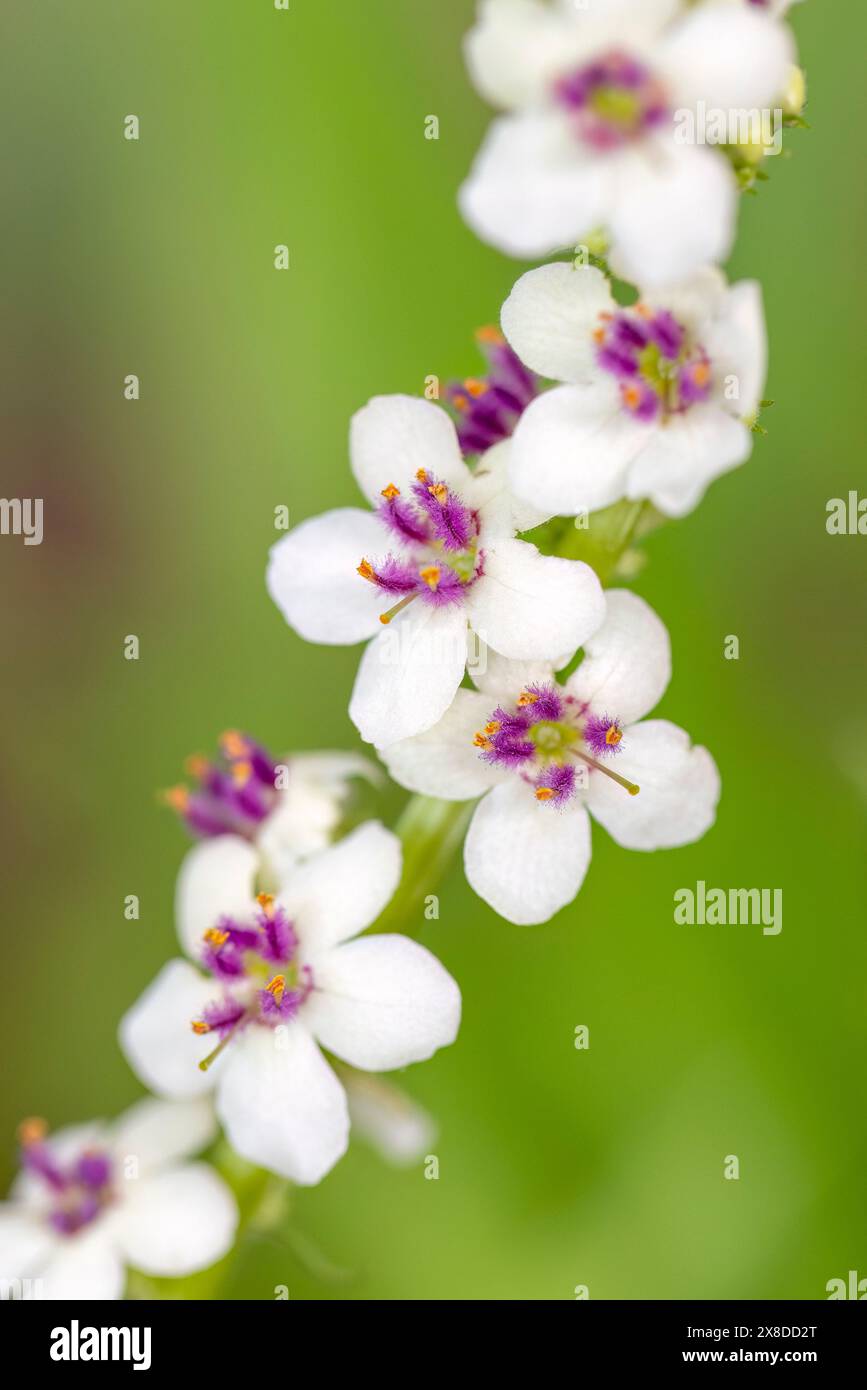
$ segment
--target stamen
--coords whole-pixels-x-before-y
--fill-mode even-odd
[[[464,382],[465,389],[471,397],[476,398],[480,397],[488,390],[488,386],[486,382],[482,380],[472,378],[468,378]]]
[[[252,765],[247,761],[233,762],[231,769],[231,775],[236,784],[243,786],[250,778],[252,774]]]
[[[613,723],[605,735],[605,742],[610,746],[615,746],[619,744],[622,738],[622,731]]]
[[[538,801],[547,801],[555,797],[556,793],[555,790],[549,787],[540,787],[535,790],[535,796]]]
[[[161,795],[162,800],[172,809],[179,813],[183,813],[187,808],[189,801],[189,789],[181,784],[165,791]]]
[[[478,341],[482,343],[488,343],[498,345],[502,345],[505,341],[504,337],[500,331],[493,325],[480,326],[475,335]]]
[[[448,487],[443,483],[428,485],[428,492],[440,502],[445,503],[448,498]]]
[[[376,582],[376,575],[374,569],[366,559],[363,559],[357,568],[357,573],[363,578],[371,582]]]
[[[436,590],[439,584],[441,576],[440,566],[432,565],[419,570],[419,576],[432,590]]]
[[[380,615],[380,622],[385,625],[389,624],[395,616],[399,613],[418,596],[414,591],[404,597],[390,609]]]
[[[492,740],[483,733],[481,732],[477,732],[474,737],[473,744],[477,747],[486,751],[490,750],[493,746]]]
[[[501,727],[502,727],[499,721],[493,720],[485,725],[484,733],[488,735],[492,735],[500,731]]]
[[[17,1131],[17,1137],[23,1148],[41,1142],[45,1137],[48,1131],[48,1126],[46,1121],[40,1117],[28,1117],[19,1124]]]
[[[525,707],[536,703],[539,699],[539,695],[528,690],[524,690],[518,698],[517,703],[518,707]]]
[[[394,483],[389,483],[381,492],[381,496],[387,500],[392,500],[400,495],[400,491]]]
[[[207,773],[209,766],[208,760],[202,755],[197,754],[189,756],[185,761],[184,766],[186,773],[200,780]]]
[[[274,999],[275,1003],[279,1005],[282,1001],[285,990],[285,977],[282,975],[276,975],[266,987],[268,993],[270,993]]]
[[[228,730],[223,733],[218,741],[226,756],[230,759],[245,758],[249,752],[249,744],[247,739],[236,730]]]
[[[242,1023],[246,1021],[247,1013],[242,1013],[225,1035],[214,1050],[198,1063],[198,1068],[203,1072],[207,1071],[229,1043]],[[194,1023],[192,1028],[197,1032],[201,1031]],[[211,1031],[206,1024],[203,1031]]]
[[[428,476],[427,471],[422,468],[416,471],[416,479],[421,483],[426,483]]]
[[[215,928],[210,928],[204,933],[203,940],[208,944],[218,949],[229,940],[229,932]]]
[[[211,1031],[210,1025],[205,1020],[193,1020],[191,1024],[192,1031],[198,1035],[205,1035]]]
[[[268,917],[273,916],[275,899],[273,894],[265,893],[261,893],[257,895],[256,900],[264,913]]]
[[[574,750],[576,756],[593,768],[603,773],[623,787],[633,796],[639,793],[640,787],[624,778],[607,767],[584,751]]]

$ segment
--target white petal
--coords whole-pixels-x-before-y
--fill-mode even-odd
[[[534,0],[481,0],[478,22],[465,38],[464,51],[469,73],[479,92],[491,103],[505,107],[517,107],[531,104],[545,97],[553,81],[580,49],[580,36],[575,25],[565,23],[565,16]]]
[[[356,573],[362,559],[385,555],[389,548],[388,536],[380,520],[372,513],[356,508],[342,508],[314,517],[300,524],[271,549],[266,579],[267,590],[291,627],[306,640],[327,645],[355,644],[377,632],[382,595],[377,587]]]
[[[271,888],[285,880],[300,860],[326,847],[331,843],[343,817],[346,803],[351,794],[351,778],[363,778],[373,785],[380,785],[384,779],[381,769],[369,759],[350,753],[315,752],[307,754],[294,754],[288,761],[288,773],[274,809],[262,824],[256,839],[256,847],[265,862],[262,875],[269,880],[261,886]]]
[[[745,461],[752,451],[753,438],[749,429],[717,405],[709,402],[693,406],[681,416],[655,431],[649,444],[635,462],[629,474],[628,495],[634,498],[648,498],[668,516],[683,516],[698,504],[711,481]]]
[[[501,311],[502,328],[512,348],[526,365],[543,376],[565,382],[579,381],[596,372],[596,346],[593,337],[601,313],[610,313],[616,308],[607,278],[594,266],[555,262],[527,272],[515,284]]]
[[[610,590],[606,592],[607,610],[605,622],[585,644],[584,660],[567,682],[568,691],[578,699],[591,705],[594,713],[618,718],[622,723],[631,723],[647,714],[658,702],[668,685],[671,674],[671,650],[668,632],[662,620],[642,598],[628,590]]]
[[[482,760],[473,740],[476,733],[487,722],[492,710],[491,699],[486,695],[459,688],[450,709],[433,728],[420,735],[390,745],[380,753],[391,778],[408,790],[450,801],[468,800],[480,795],[501,778],[498,771]]]
[[[212,1142],[217,1132],[217,1125],[211,1098],[202,1096],[191,1100],[176,1101],[147,1098],[136,1103],[121,1116],[114,1127],[111,1138],[111,1147],[121,1163],[131,1157],[136,1159],[139,1173],[148,1172],[200,1152]]]
[[[363,654],[350,701],[349,714],[364,740],[380,747],[430,728],[448,708],[462,679],[467,660],[466,603],[433,610],[420,598],[407,611],[402,613],[371,642]]]
[[[260,859],[254,846],[239,836],[225,835],[202,841],[187,852],[178,877],[175,900],[176,923],[181,947],[194,959],[200,959],[204,932],[215,926],[222,916],[248,916],[255,908],[255,882]]]
[[[554,678],[554,671],[567,664],[575,652],[565,653],[562,658],[554,661],[515,661],[502,656],[491,648],[482,647],[477,667],[471,671],[474,684],[488,699],[488,710],[492,711],[495,704],[505,700],[514,701],[518,694],[529,685],[550,683]]]
[[[668,79],[673,101],[679,108],[693,106],[700,100],[708,107],[730,112],[766,106],[783,93],[791,67],[796,61],[795,45],[790,30],[746,4],[734,8],[725,1],[700,5],[684,16],[663,41],[660,53],[661,70]]]
[[[589,865],[591,853],[589,819],[583,805],[576,801],[560,809],[536,802],[531,788],[517,778],[491,791],[477,807],[465,841],[464,860],[468,881],[477,893],[505,919],[523,926],[544,922],[576,896]]]
[[[289,761],[290,784],[295,779],[325,787],[335,796],[343,797],[349,789],[348,784],[351,779],[362,778],[374,786],[381,785],[383,779],[381,771],[375,762],[361,754],[342,751],[324,751],[322,752],[293,753]]]
[[[609,260],[614,271],[623,278],[645,286],[664,285],[681,279],[700,266],[727,258],[734,238],[738,192],[735,177],[723,154],[711,148],[675,144],[673,138],[662,136],[642,142],[640,151],[620,157],[616,195],[610,221],[612,248]]]
[[[362,491],[374,505],[380,503],[382,490],[393,483],[403,492],[408,492],[418,470],[422,469],[459,491],[469,480],[470,474],[463,461],[455,427],[449,415],[441,406],[420,397],[396,394],[375,397],[352,417],[350,429],[350,454],[353,473]]]
[[[66,1240],[41,1273],[43,1284],[41,1297],[53,1301],[113,1301],[122,1298],[125,1282],[124,1268],[103,1220],[80,1236]]]
[[[232,1246],[238,1223],[238,1209],[230,1189],[208,1164],[197,1163],[169,1168],[152,1177],[127,1182],[117,1227],[118,1239],[127,1262],[145,1274],[163,1277],[182,1277],[209,1266],[224,1256]]]
[[[519,496],[526,497],[560,515],[574,515],[603,508],[623,497],[628,466],[640,452],[651,432],[649,425],[636,421],[623,407],[615,379],[601,372],[592,382],[556,388],[542,394],[525,410],[515,429],[509,463],[512,486]]]
[[[585,0],[568,0],[561,0],[568,8],[590,10],[606,21],[618,25],[618,33],[627,33],[632,37],[633,32],[644,41],[657,36],[658,32],[674,18],[682,8],[683,0],[602,0],[601,5],[592,3],[588,6]]]
[[[149,986],[122,1019],[119,1026],[119,1044],[129,1064],[143,1082],[158,1095],[169,1098],[187,1098],[201,1095],[212,1088],[213,1074],[199,1070],[198,1064],[215,1046],[214,1038],[209,1035],[199,1036],[193,1033],[191,1025],[202,1013],[207,1004],[219,997],[219,988],[214,981],[204,977],[188,962],[177,959],[167,962]]]
[[[217,1090],[217,1110],[231,1144],[243,1157],[297,1183],[308,1186],[319,1182],[345,1152],[348,1143],[349,1121],[345,1092],[306,1028],[297,1022],[274,1029],[253,1026],[233,1045]]]
[[[402,1091],[379,1077],[347,1068],[342,1075],[346,1089],[353,1137],[362,1137],[388,1162],[401,1166],[412,1164],[428,1154],[436,1138],[436,1126],[430,1115]]]
[[[737,378],[738,398],[731,405],[733,412],[742,418],[754,416],[764,389],[767,367],[767,339],[761,288],[757,281],[741,281],[732,287],[717,305],[715,317],[703,327],[702,342],[712,361],[715,375],[721,379]]]
[[[429,1058],[437,1050],[454,1042],[460,1024],[461,998],[457,984],[436,958],[422,946],[401,935],[383,934],[351,942],[328,952],[313,962],[315,988],[304,1009],[304,1021],[323,1046],[351,1065],[370,1071],[390,1070]]]
[[[400,879],[402,856],[400,840],[377,821],[368,821],[358,827],[335,845],[306,860],[282,887],[280,898],[294,922],[306,948],[318,951],[356,935],[375,920],[393,895]]]
[[[649,307],[669,310],[705,346],[705,338],[708,324],[723,310],[729,291],[725,275],[717,266],[705,266],[673,284],[649,289],[643,292],[641,298]]]
[[[460,211],[471,228],[485,241],[514,256],[531,257],[576,244],[580,237],[607,223],[612,191],[607,160],[593,156],[576,140],[561,112],[529,111],[517,116],[500,117],[491,125],[470,172],[459,193]]]
[[[486,644],[508,658],[554,660],[565,651],[576,650],[604,619],[604,596],[594,571],[582,562],[541,555],[537,548],[524,540],[498,540],[485,552],[483,573],[468,595],[468,607],[473,628]]]
[[[275,808],[262,824],[256,839],[256,847],[263,861],[263,879],[268,878],[267,888],[285,880],[301,859],[328,846],[340,822],[342,813],[341,799],[330,790],[314,782],[294,777],[282,794]]]
[[[629,727],[624,731],[622,755],[617,759],[617,770],[637,783],[641,790],[633,797],[603,775],[591,771],[587,802],[592,813],[617,843],[629,849],[652,850],[688,844],[702,837],[714,821],[720,793],[720,777],[713,759],[704,747],[692,747],[688,733],[667,721],[653,720]]]
[[[481,457],[469,485],[463,491],[465,504],[479,513],[481,534],[484,542],[499,536],[513,537],[516,531],[530,530],[550,519],[551,513],[540,509],[514,495],[511,490],[509,476],[509,460],[512,439],[504,439],[486,451]]]
[[[45,1263],[59,1246],[60,1239],[37,1214],[21,1202],[2,1202],[0,1206],[0,1280],[28,1279],[37,1276]]]

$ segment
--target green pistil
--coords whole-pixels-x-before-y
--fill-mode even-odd
[[[655,343],[650,343],[640,352],[638,360],[639,370],[642,378],[660,398],[665,413],[669,413],[677,409],[677,385],[679,368],[687,355],[683,350],[677,359],[668,359]]]
[[[476,573],[477,555],[477,546],[474,545],[468,549],[449,557],[447,563],[463,584],[469,584],[474,578]]]
[[[563,763],[566,756],[578,740],[577,730],[564,722],[543,720],[531,726],[526,736],[535,746],[546,762]]]
[[[641,103],[633,93],[626,89],[613,86],[603,86],[596,89],[591,96],[590,104],[593,111],[605,121],[626,130],[634,128],[639,124],[642,114]]]

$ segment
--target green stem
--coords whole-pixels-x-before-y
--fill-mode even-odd
[[[654,527],[657,522],[655,511],[647,502],[623,500],[609,507],[585,517],[586,525],[577,524],[583,519],[562,518],[549,524],[552,530],[541,547],[545,553],[553,553],[562,558],[582,560],[594,569],[603,586],[610,582],[623,558],[634,542]]]
[[[396,893],[374,925],[377,931],[413,928],[417,924],[417,915],[426,897],[435,891],[465,833],[475,802],[450,802],[414,794],[407,803],[394,829],[403,846],[403,871]]]

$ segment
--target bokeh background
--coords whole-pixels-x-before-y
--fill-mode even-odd
[[[463,72],[459,43],[473,16],[471,1],[297,0],[282,14],[267,0],[5,1],[3,126],[9,151],[3,213],[2,495],[45,497],[44,545],[0,538],[2,613],[3,1078],[0,1167],[11,1176],[17,1120],[35,1112],[57,1124],[119,1110],[141,1093],[114,1043],[117,1019],[175,947],[171,896],[186,837],[154,796],[227,726],[245,727],[275,749],[359,746],[345,712],[358,652],[307,646],[288,630],[263,589],[275,505],[286,503],[294,519],[356,500],[345,450],[349,415],[371,396],[479,370],[471,332],[492,319],[522,267],[477,242],[457,216],[455,194],[490,116]],[[732,273],[763,282],[772,344],[767,429],[748,465],[715,485],[699,512],[651,536],[638,588],[670,624],[676,675],[660,709],[716,754],[725,788],[717,827],[696,847],[632,856],[595,830],[593,867],[577,902],[544,928],[511,927],[472,896],[457,867],[441,886],[441,917],[419,931],[461,982],[466,1009],[459,1044],[400,1080],[439,1120],[440,1180],[390,1169],[359,1143],[324,1183],[295,1197],[293,1229],[316,1258],[302,1260],[280,1241],[247,1246],[226,1289],[233,1298],[271,1298],[276,1283],[305,1298],[568,1299],[585,1283],[592,1298],[824,1298],[828,1279],[867,1269],[865,1047],[866,539],[825,533],[826,500],[867,484],[863,458],[864,199],[860,165],[865,17],[859,0],[811,1],[793,12],[809,83],[811,130],[793,133],[758,198],[745,198]],[[672,893],[701,879],[714,886],[783,888],[784,928],[675,926]],[[141,922],[123,919],[126,894],[141,895]],[[140,142],[121,138],[127,113],[141,117]],[[290,245],[290,272],[273,270],[273,247]],[[123,378],[141,376],[141,401],[124,401]],[[740,1181],[723,1180],[725,1155],[740,1156]],[[123,660],[127,633],[140,636],[141,660]],[[740,636],[740,660],[723,660],[725,635]],[[440,117],[440,140],[424,139],[425,115]],[[590,1026],[590,1051],[572,1046],[579,1023]],[[391,820],[404,799],[395,789],[380,806]]]

